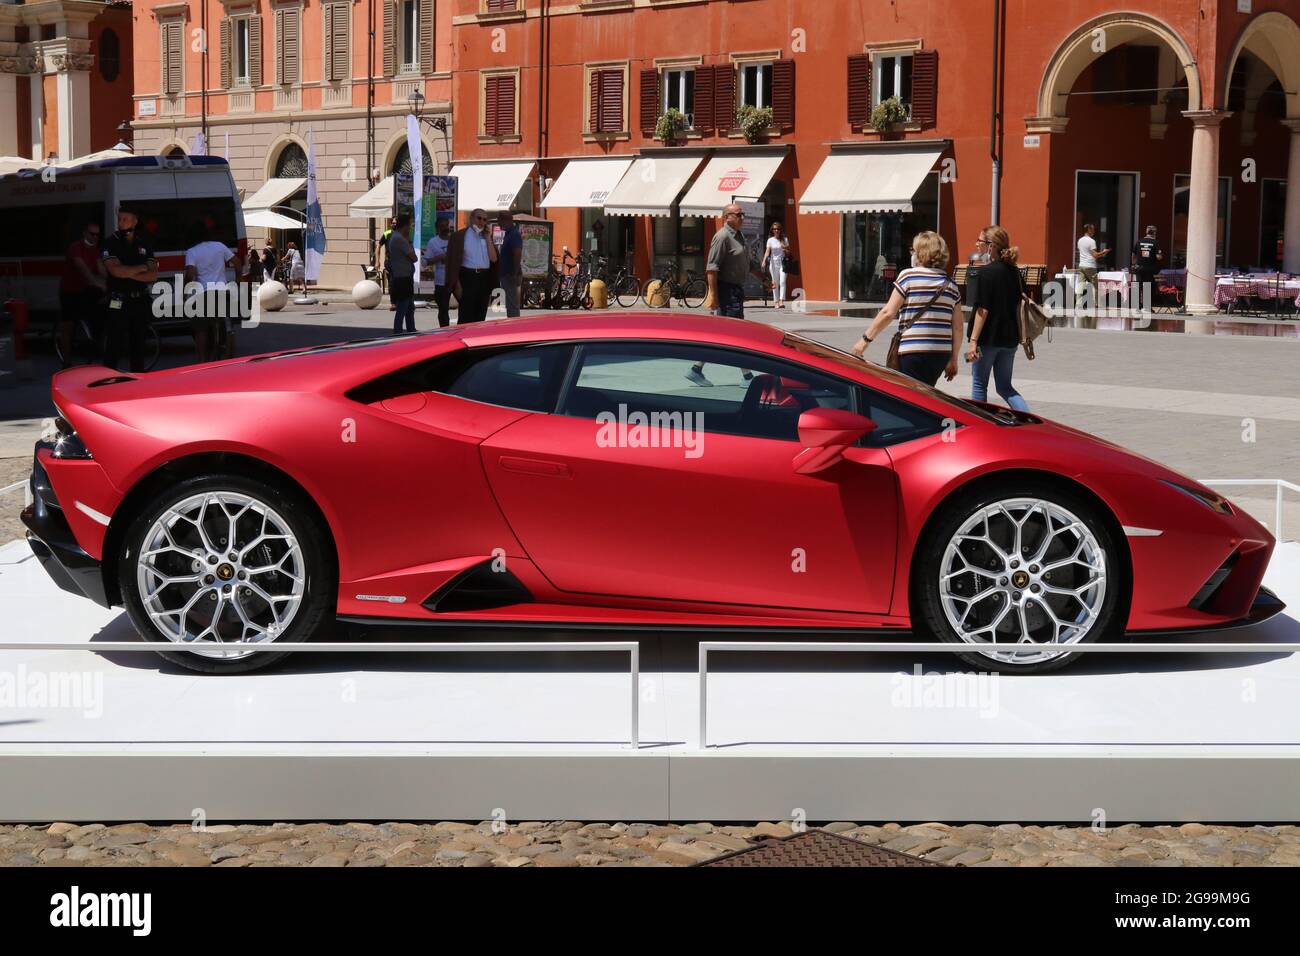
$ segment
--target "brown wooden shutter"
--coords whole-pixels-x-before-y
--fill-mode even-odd
[[[434,71],[434,0],[420,0],[419,7],[419,48],[420,68],[423,73],[430,73]]]
[[[164,92],[171,94],[183,93],[182,85],[183,81],[182,68],[183,42],[182,25],[180,21],[170,21],[164,25],[162,36],[165,68],[163,80]]]
[[[333,24],[330,80],[344,80],[349,78],[351,74],[350,51],[351,17],[351,2],[344,2],[333,5],[331,19]]]
[[[517,91],[516,87],[517,79],[514,75],[501,76],[501,91],[498,103],[498,123],[501,130],[499,135],[506,136],[516,135],[517,131],[515,121]]]
[[[263,82],[262,18],[259,14],[249,18],[249,76],[250,84],[255,87],[261,86]]]
[[[912,122],[924,128],[932,128],[937,124],[938,54],[936,50],[924,50],[919,50],[913,55],[912,70]]]
[[[300,11],[295,8],[278,11],[281,16],[282,38],[280,55],[281,59],[281,85],[292,85],[298,83],[300,78],[299,61],[299,19]]]
[[[482,112],[483,118],[482,134],[489,136],[498,135],[496,131],[496,122],[499,91],[499,77],[489,76],[484,79],[483,94],[484,99]]]
[[[871,110],[871,89],[872,67],[870,54],[851,54],[848,59],[847,78],[848,120],[850,127],[855,130],[860,130],[869,122]]]
[[[484,135],[503,137],[515,134],[515,114],[516,78],[512,75],[487,76],[484,85]]]
[[[661,94],[660,89],[660,72],[655,69],[645,69],[640,72],[640,124],[643,135],[653,137],[660,113]]]
[[[720,132],[736,127],[736,70],[733,64],[722,64],[714,67],[714,121]],[[696,97],[698,103],[699,93],[697,86]]]
[[[383,75],[390,78],[396,74],[396,54],[395,31],[397,12],[396,4],[392,2],[385,2],[383,12]]]
[[[327,3],[322,5],[323,60],[321,73],[322,79],[327,81],[333,79],[334,73],[334,6]]]
[[[591,133],[599,133],[601,129],[601,70],[591,70],[586,79],[586,132]]]
[[[223,89],[229,89],[232,84],[232,21],[228,18],[222,18],[219,25],[220,77],[220,84]]]
[[[784,131],[793,130],[795,123],[795,61],[791,59],[777,60],[772,66],[772,97],[773,125]]]
[[[486,12],[498,12],[513,11],[517,9],[517,0],[486,0]]]
[[[714,105],[715,68],[711,66],[699,66],[695,72],[695,80],[693,114],[693,129],[704,135],[710,135],[715,128]]]
[[[591,88],[590,93],[592,100],[589,119],[591,132],[610,133],[622,132],[624,128],[623,117],[623,95],[624,81],[623,70],[594,70],[591,76]]]

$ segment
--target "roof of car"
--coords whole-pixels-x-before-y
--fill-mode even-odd
[[[532,316],[467,326],[459,333],[462,340],[471,347],[511,342],[612,337],[684,338],[694,340],[742,345],[748,343],[773,343],[781,341],[784,332],[770,325],[731,318],[695,314],[618,311],[571,313]]]

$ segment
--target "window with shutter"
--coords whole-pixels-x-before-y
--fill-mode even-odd
[[[515,11],[517,8],[518,0],[485,0],[484,11],[490,13]]]
[[[420,0],[419,15],[419,68],[426,73],[434,72],[434,23],[433,0]]]
[[[659,91],[660,83],[660,75],[658,70],[654,69],[640,70],[640,103],[639,108],[640,124],[643,135],[653,137],[660,113],[659,106],[660,95]]]
[[[937,123],[938,54],[936,50],[917,50],[912,59],[911,108],[912,122],[924,128],[933,128]]]
[[[232,84],[232,59],[231,22],[228,18],[224,18],[219,22],[220,75],[220,84],[223,89],[229,89]]]
[[[300,11],[296,9],[284,9],[276,11],[278,57],[280,74],[279,79],[280,85],[287,86],[298,84],[300,78],[299,63],[299,23]]]
[[[621,68],[593,70],[590,75],[589,88],[589,105],[588,130],[594,133],[616,133],[624,131],[623,112],[624,72]]]
[[[847,114],[850,127],[856,130],[865,127],[869,120],[872,105],[871,62],[870,54],[849,55],[847,70],[847,93],[848,105]]]
[[[255,15],[248,18],[249,40],[249,82],[253,87],[261,86],[263,81],[262,20],[261,16]]]
[[[330,79],[347,79],[352,73],[350,38],[352,34],[352,5],[348,3],[336,4],[330,10],[330,21],[333,25],[330,38]]]
[[[485,76],[483,83],[483,135],[494,137],[512,136],[516,134],[515,115],[516,78],[513,74]]]
[[[714,66],[714,118],[717,126],[721,131],[735,127],[737,106],[736,95],[736,70],[729,64]],[[697,103],[700,96],[697,90]]]
[[[715,79],[718,68],[713,66],[700,66],[695,72],[693,123],[694,129],[705,135],[710,135],[716,126],[714,106]],[[726,65],[723,69],[729,72],[731,67]]]
[[[161,38],[162,45],[161,68],[161,80],[162,92],[169,94],[180,94],[183,90],[182,60],[183,48],[182,24],[178,19],[162,23]]]
[[[772,85],[771,89],[773,117],[773,125],[784,131],[793,130],[795,123],[795,60],[788,59],[778,61],[772,64]]]
[[[383,5],[383,76],[390,77],[396,75],[396,27],[397,9],[396,2],[390,0]]]

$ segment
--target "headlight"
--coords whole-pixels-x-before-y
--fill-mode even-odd
[[[56,407],[57,416],[46,421],[42,439],[52,444],[52,456],[59,459],[92,459],[93,457],[71,424]]]
[[[1190,497],[1219,514],[1230,515],[1234,513],[1231,504],[1226,498],[1207,490],[1200,490],[1174,482],[1161,479],[1162,483]]]

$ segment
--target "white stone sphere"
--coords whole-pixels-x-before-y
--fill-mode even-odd
[[[258,288],[258,300],[260,308],[266,311],[273,312],[282,310],[288,304],[289,294],[287,289],[282,283],[273,280],[264,282]]]
[[[355,305],[360,308],[368,310],[373,309],[380,304],[382,297],[382,291],[377,282],[369,279],[364,279],[356,283],[352,291],[352,298]]]

